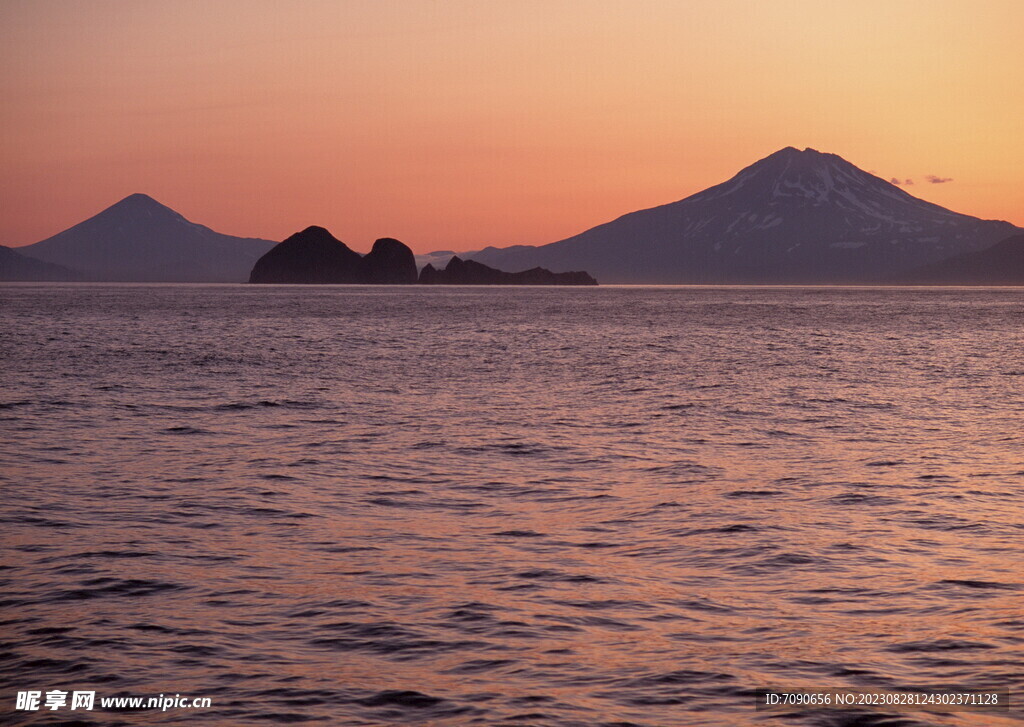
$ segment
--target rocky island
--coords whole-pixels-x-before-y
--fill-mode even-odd
[[[586,272],[580,271],[556,273],[541,267],[535,267],[524,271],[513,273],[502,271],[472,260],[463,260],[455,255],[443,270],[439,270],[428,264],[420,271],[419,284],[476,285],[598,285],[597,281]]]
[[[585,272],[555,273],[540,267],[515,273],[505,272],[471,260],[462,260],[455,255],[442,271],[428,264],[418,275],[413,252],[404,243],[392,238],[377,239],[369,253],[364,256],[352,250],[323,227],[311,226],[276,245],[256,261],[249,278],[249,283],[280,284],[417,284],[480,285],[597,285],[597,281]]]
[[[278,244],[257,260],[250,275],[249,283],[304,284],[411,284],[417,282],[417,272],[413,252],[400,241],[389,238],[378,239],[369,253],[363,256],[352,250],[322,227],[311,226]]]

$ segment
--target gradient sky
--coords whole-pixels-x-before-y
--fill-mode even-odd
[[[1024,224],[1024,4],[1018,0],[752,1],[482,0],[198,0],[0,0],[0,245],[26,245],[65,229],[134,192],[143,192],[221,233],[280,239],[313,223],[325,226],[356,250],[366,251],[376,237],[397,236],[418,252],[553,242],[628,212],[681,199],[788,145],[832,152],[881,177],[915,180],[907,191],[957,211]]]

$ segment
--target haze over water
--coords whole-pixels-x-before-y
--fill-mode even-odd
[[[1008,689],[1024,695],[1024,466],[1019,414],[1024,408],[1024,295],[1010,289],[495,288],[40,285],[0,288],[0,347],[5,381],[0,405],[4,619],[7,647],[0,663],[7,717],[36,721],[8,709],[18,689],[94,689],[102,695],[176,693],[212,698],[209,711],[82,713],[84,723],[426,725],[1019,725],[1022,713],[903,714],[900,722],[882,712],[754,713],[755,687]]]

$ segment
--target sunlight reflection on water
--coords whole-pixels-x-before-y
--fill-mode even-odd
[[[1024,687],[1022,464],[1022,292],[1006,290],[600,288],[572,289],[45,285],[0,287],[5,384],[0,410],[5,446],[0,477],[10,493],[3,512],[5,610],[11,648],[0,666],[7,682],[128,693],[182,692],[212,696],[214,708],[167,719],[211,723],[307,719],[336,724],[736,725],[740,724],[891,725],[884,713],[754,713],[754,688]],[[1019,714],[906,715],[902,724],[998,724]]]

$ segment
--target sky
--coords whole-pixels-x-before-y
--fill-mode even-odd
[[[418,252],[554,242],[634,210],[676,201],[721,181],[786,145],[835,153],[918,196],[966,214],[1024,224],[1024,3],[1014,0],[749,0],[444,0],[0,0],[0,245],[28,245],[86,219],[131,193],[142,192],[218,232],[278,240],[316,223],[356,250],[367,251],[376,237],[397,237]]]

